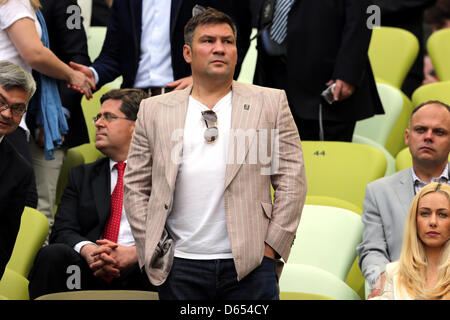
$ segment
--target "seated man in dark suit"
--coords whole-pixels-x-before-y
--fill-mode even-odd
[[[144,91],[137,89],[110,90],[101,99],[102,105],[98,115],[94,119],[97,130],[96,137],[96,148],[107,156],[95,162],[76,167],[70,171],[68,183],[55,216],[55,220],[50,237],[50,244],[39,251],[29,277],[29,291],[31,299],[46,294],[76,289],[87,290],[99,289],[152,290],[147,278],[138,267],[136,249],[123,206],[123,174],[140,102],[148,96]]]
[[[30,185],[34,178],[31,166],[27,160],[21,156],[5,137],[5,135],[11,133],[18,127],[23,115],[26,111],[28,102],[36,90],[36,85],[31,75],[15,64],[5,61],[0,61],[0,218],[2,222],[0,224],[0,280],[11,255],[20,225],[21,217],[25,204],[27,192],[27,186]]]

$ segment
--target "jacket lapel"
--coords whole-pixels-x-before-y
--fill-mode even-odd
[[[0,160],[1,158],[0,165],[0,175],[1,177],[4,171],[5,170],[6,170],[10,162],[11,152],[12,152],[12,148],[7,140],[7,137],[4,136],[2,141],[0,143]]]
[[[111,185],[110,178],[109,158],[105,158],[101,160],[93,171],[92,184],[93,195],[99,217],[99,225],[104,225],[106,221],[110,214],[110,203]]]
[[[414,188],[413,184],[414,184],[412,177],[411,168],[403,170],[402,175],[398,181],[398,188],[393,188],[397,194],[400,203],[403,208],[402,212],[405,212],[405,217],[409,210],[410,205],[414,196]]]
[[[166,107],[161,115],[161,127],[159,127],[160,134],[158,135],[162,140],[161,142],[163,155],[166,164],[165,169],[165,173],[168,184],[171,190],[173,191],[175,187],[175,183],[179,167],[182,160],[182,152],[184,129],[190,93],[192,89],[192,84],[185,89],[174,93],[170,95],[170,100],[165,101]]]
[[[261,98],[256,95],[252,95],[248,94],[248,88],[233,80],[232,89],[232,107],[231,128],[229,141],[227,165],[225,180],[225,187],[226,189],[236,175],[243,162],[247,161],[247,156],[250,146],[255,140],[257,134],[257,130],[261,112]],[[238,145],[244,142],[244,148]]]

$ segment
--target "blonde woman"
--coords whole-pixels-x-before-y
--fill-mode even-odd
[[[399,260],[386,266],[386,279],[382,295],[377,299],[393,299],[397,300],[420,299],[450,300],[450,185],[438,183],[431,183],[426,186],[415,196],[410,207],[405,227],[402,250]]]
[[[33,69],[52,78],[63,80],[79,88],[88,97],[90,97],[94,84],[84,75],[80,72],[73,70],[54,55],[52,51],[44,46],[41,41],[42,30],[40,25],[36,16],[36,11],[40,8],[40,4],[39,0],[0,0],[0,60],[6,60],[14,63],[29,71]]]

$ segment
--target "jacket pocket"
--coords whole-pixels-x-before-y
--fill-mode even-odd
[[[268,219],[271,219],[272,211],[272,204],[270,203],[265,202],[261,202],[262,207],[264,212]]]

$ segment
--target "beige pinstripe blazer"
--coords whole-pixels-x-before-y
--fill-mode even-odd
[[[232,85],[232,125],[230,137],[229,153],[234,155],[235,161],[227,161],[226,178],[224,196],[227,228],[234,260],[239,280],[244,277],[261,263],[264,253],[264,242],[268,244],[286,261],[289,255],[299,222],[306,194],[306,180],[300,139],[288,105],[286,96],[284,91],[239,83],[234,81]],[[144,266],[151,282],[155,285],[161,285],[165,280],[168,273],[152,267],[152,256],[163,232],[166,220],[171,210],[180,157],[182,153],[182,137],[189,97],[192,86],[185,89],[146,99],[141,104],[135,130],[130,147],[124,181],[124,199],[126,214],[135,238],[140,268]],[[270,164],[276,172],[270,175],[265,172],[267,162],[255,161],[255,146],[261,146],[270,150],[263,154],[269,155],[273,153]],[[243,145],[237,141],[239,134],[233,136],[237,131],[248,135]],[[270,183],[275,189],[273,206],[271,199]],[[263,132],[271,139],[266,146]]]

